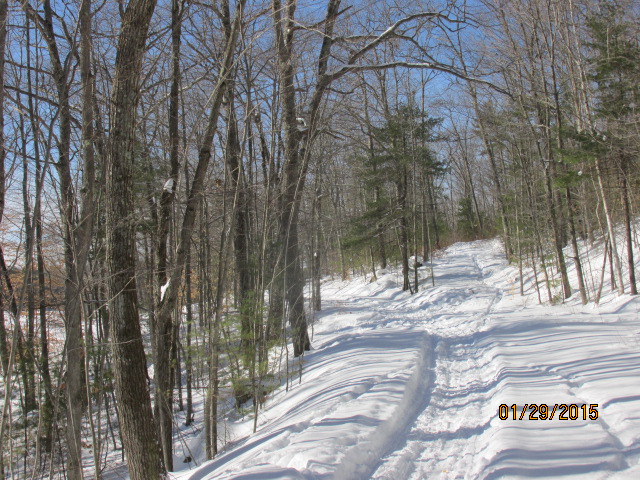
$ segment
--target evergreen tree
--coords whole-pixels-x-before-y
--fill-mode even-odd
[[[615,2],[602,4],[599,12],[591,17],[587,24],[592,39],[590,45],[594,54],[591,60],[591,79],[597,84],[596,97],[596,114],[598,129],[597,138],[603,145],[607,151],[605,159],[615,168],[624,212],[624,222],[626,235],[630,293],[637,294],[633,251],[632,247],[631,194],[637,187],[637,176],[632,176],[637,158],[638,144],[635,132],[637,121],[637,106],[640,99],[640,46],[631,33],[630,25],[624,22],[622,7]]]
[[[389,116],[381,127],[372,127],[372,132],[375,142],[369,157],[365,159],[363,179],[365,188],[376,194],[371,196],[364,212],[353,224],[349,245],[368,245],[369,241],[392,228],[398,229],[403,270],[403,290],[410,290],[409,279],[409,204],[410,177],[418,171],[436,173],[442,170],[442,164],[437,160],[428,145],[438,139],[435,130],[442,120],[433,117],[411,105],[400,105],[395,113]]]

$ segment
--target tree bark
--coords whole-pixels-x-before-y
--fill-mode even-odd
[[[216,131],[224,94],[230,75],[235,52],[236,43],[240,32],[243,11],[246,0],[242,0],[237,3],[235,16],[230,37],[227,41],[222,64],[215,89],[213,93],[211,109],[205,131],[199,149],[198,160],[193,179],[190,187],[179,235],[179,240],[174,263],[171,270],[171,275],[167,277],[163,294],[156,305],[155,320],[160,329],[156,334],[160,337],[167,335],[164,342],[158,342],[158,348],[170,337],[171,316],[175,310],[179,294],[182,288],[183,276],[192,235],[204,188],[207,170],[210,162],[213,140]],[[167,379],[171,379],[168,362],[169,354],[166,349],[158,352],[158,358],[167,360],[161,367],[169,373]],[[163,389],[164,376],[157,374],[161,383],[157,387]],[[168,439],[168,423],[162,436]]]
[[[632,225],[630,197],[627,178],[628,172],[628,161],[626,158],[622,158],[621,187],[621,192],[624,211],[624,220],[627,249],[627,257],[630,293],[632,295],[638,295],[636,281],[634,255],[633,250]]]
[[[147,366],[139,319],[136,280],[135,212],[133,206],[133,169],[135,150],[136,109],[140,98],[140,76],[148,29],[156,4],[156,0],[130,0],[124,15],[118,42],[111,100],[111,128],[107,161],[106,195],[107,260],[109,271],[109,300],[110,326],[112,338],[113,365],[120,430],[130,475],[133,480],[156,480],[164,474],[151,407]]]
[[[186,308],[186,339],[185,360],[186,382],[186,415],[185,426],[190,426],[193,421],[193,398],[192,394],[193,376],[193,370],[191,346],[192,327],[193,323],[192,302],[192,288],[191,275],[192,271],[191,264],[191,245],[188,246],[187,257],[185,269],[186,282],[185,286]],[[203,312],[200,310],[198,315],[202,316]]]
[[[198,160],[182,220],[174,264],[171,273],[165,284],[165,291],[156,308],[156,324],[161,325],[167,325],[172,314],[175,309],[178,297],[182,287],[184,269],[187,256],[187,245],[191,240],[199,205],[202,199],[207,170],[210,162],[213,140],[216,131],[226,85],[230,75],[237,39],[240,33],[242,14],[246,0],[242,0],[237,3],[231,38],[227,41],[222,65],[213,95],[211,108],[206,128],[199,149]]]
[[[235,107],[235,98],[234,83],[231,79],[227,84],[226,101],[228,118],[227,133],[227,142],[225,155],[231,190],[234,194],[233,209],[233,242],[238,288],[238,295],[237,306],[241,320],[241,344],[245,358],[248,362],[256,340],[253,323],[254,319],[252,302],[257,300],[251,294],[252,284],[249,266],[248,221],[248,207],[244,176],[244,171],[241,159],[241,149]],[[230,34],[230,25],[227,31],[227,38]]]
[[[284,8],[280,0],[272,0],[272,5],[276,42],[280,88],[280,98],[283,110],[285,141],[284,185],[280,231],[280,239],[284,262],[283,270],[285,290],[284,295],[289,307],[289,322],[291,326],[295,358],[310,348],[310,344],[304,307],[304,277],[300,262],[300,254],[298,232],[298,217],[301,198],[304,187],[309,159],[307,153],[318,118],[319,106],[332,79],[326,74],[333,40],[333,30],[340,4],[340,0],[330,0],[327,9],[324,34],[318,60],[318,74],[315,87],[309,106],[308,125],[301,127],[299,119],[302,114],[296,107],[296,98],[293,50],[293,41],[296,24],[294,20],[297,0],[286,0]]]
[[[34,212],[35,228],[35,241],[38,282],[39,312],[40,324],[40,367],[44,388],[44,402],[41,408],[41,444],[44,451],[50,454],[53,444],[52,426],[54,421],[54,399],[49,362],[49,341],[48,337],[45,264],[43,252],[43,222],[41,208]],[[40,195],[42,191],[41,181],[42,175],[42,164],[39,156],[36,152],[36,167],[35,180],[36,195]],[[37,198],[36,202],[41,204],[41,198]],[[38,142],[34,141],[34,147]]]
[[[619,295],[624,294],[624,283],[620,258],[618,252],[613,220],[611,210],[606,195],[604,184],[602,169],[602,162],[600,158],[597,158],[595,162],[597,181],[603,207],[607,224],[607,229],[610,245],[609,253],[612,258],[611,266],[615,269],[615,278],[612,272],[612,288],[617,282],[617,290]]]
[[[302,133],[297,128],[297,120],[292,47],[294,28],[294,17],[297,1],[287,0],[284,8],[279,0],[273,0],[272,4],[278,61],[278,68],[281,90],[280,94],[283,110],[285,137],[284,187],[279,237],[283,251],[284,296],[289,308],[289,321],[291,325],[295,357],[302,355],[304,351],[311,349],[307,331],[307,324],[304,309],[304,296],[303,291],[304,279],[300,264],[298,237],[298,186],[301,181],[300,148]]]
[[[223,298],[226,284],[227,270],[228,230],[227,222],[226,199],[223,199],[223,219],[222,232],[220,239],[218,258],[218,268],[216,285],[215,308],[212,325],[209,330],[209,348],[210,352],[209,363],[209,385],[205,405],[205,421],[206,455],[207,459],[211,459],[218,454],[218,431],[217,420],[219,393],[219,363],[220,359],[219,348],[223,308]]]
[[[7,29],[6,24],[7,20],[8,4],[7,0],[0,0],[0,222],[2,221],[4,212],[5,202],[5,183],[6,171],[5,164],[6,154],[4,128],[4,112],[5,90],[4,86],[5,56]],[[5,348],[5,345],[0,345],[0,348]],[[0,326],[0,329],[4,328]]]
[[[76,201],[71,172],[70,156],[71,142],[71,111],[70,102],[69,63],[61,58],[53,23],[54,15],[50,0],[44,0],[44,16],[40,16],[27,2],[22,6],[29,17],[34,19],[45,40],[51,58],[52,74],[58,97],[59,134],[57,138],[58,158],[56,165],[60,179],[61,215],[63,220],[65,268],[65,329],[67,365],[66,379],[67,411],[67,442],[69,450],[68,469],[70,479],[82,479],[80,434],[85,398],[83,385],[84,379],[84,352],[82,322],[82,296],[84,272],[93,228],[93,180],[94,174],[92,136],[92,113],[86,114],[93,109],[93,81],[90,74],[91,30],[90,2],[83,2],[80,11],[81,48],[80,57],[83,92],[83,152],[84,162],[82,206],[79,220],[75,218]]]
[[[24,379],[24,414],[29,413],[37,408],[36,402],[35,383],[34,340],[35,302],[33,279],[33,267],[25,270],[24,279],[24,285],[26,289],[27,317],[27,329],[21,365]],[[33,264],[33,254],[35,243],[35,230],[31,228],[32,223],[31,208],[29,201],[29,165],[27,153],[27,139],[24,124],[24,120],[21,116],[20,123],[20,130],[22,147],[23,167],[22,193],[23,199],[25,234],[25,257],[30,254],[29,263]]]
[[[402,264],[403,284],[403,291],[410,291],[409,267],[408,252],[409,247],[408,230],[408,224],[406,216],[407,182],[407,168],[405,164],[401,168],[401,172],[400,177],[396,184],[398,197],[399,221],[399,234]]]
[[[170,170],[169,178],[164,184],[160,202],[157,230],[158,241],[156,247],[158,292],[165,286],[168,278],[168,242],[175,194],[179,178],[179,148],[180,144],[179,131],[179,111],[180,65],[181,29],[182,25],[179,0],[172,0],[171,32],[172,50],[172,69],[168,119],[169,131],[169,148]],[[163,317],[154,315],[155,329],[155,394],[156,410],[158,417],[159,433],[165,468],[169,471],[173,471],[173,421],[172,404],[173,396],[171,374],[172,336],[174,329],[172,316],[170,312]],[[153,311],[157,311],[157,304]]]
[[[321,230],[322,208],[322,188],[320,179],[318,177],[321,172],[317,171],[315,180],[316,185],[312,208],[312,238],[311,257],[312,279],[312,302],[314,311],[321,311],[322,306],[321,289]]]

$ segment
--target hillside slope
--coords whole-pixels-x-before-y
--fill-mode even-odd
[[[260,415],[257,434],[248,435],[252,421],[232,425],[238,435],[247,435],[214,460],[178,476],[182,479],[457,479],[524,478],[529,477],[602,479],[607,478],[640,478],[640,299],[607,295],[598,307],[570,302],[560,306],[539,306],[535,295],[520,297],[515,286],[517,270],[504,265],[497,241],[482,241],[451,246],[435,264],[435,288],[424,270],[421,289],[415,296],[399,291],[397,274],[387,273],[371,284],[361,280],[327,283],[323,291],[325,306],[314,327],[313,350],[305,356],[301,382],[275,394]],[[524,405],[549,405],[535,412]]]

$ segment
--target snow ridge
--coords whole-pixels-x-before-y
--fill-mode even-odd
[[[343,480],[369,478],[386,455],[400,447],[411,427],[417,418],[427,407],[430,401],[434,377],[435,355],[434,341],[432,336],[425,332],[423,338],[421,349],[411,376],[407,384],[401,401],[391,416],[376,428],[369,438],[349,450],[335,470],[333,476],[334,480]]]

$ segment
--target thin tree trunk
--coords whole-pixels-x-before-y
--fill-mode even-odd
[[[613,221],[609,204],[605,192],[602,171],[601,160],[597,157],[595,164],[599,190],[607,224],[607,228],[610,244],[610,248],[609,253],[613,260],[611,264],[615,269],[615,281],[612,281],[612,285],[617,282],[618,295],[624,294],[624,284],[620,257],[618,253]]]
[[[6,155],[4,131],[4,109],[5,89],[0,87],[0,223],[1,225],[4,213],[5,201],[5,184],[6,170],[5,165]],[[4,290],[2,286],[2,279],[0,279],[0,364],[2,368],[2,374],[5,375],[7,371],[9,362],[9,353],[7,349],[7,339],[4,314]],[[6,25],[8,8],[8,4],[7,0],[0,0],[0,85],[4,86],[5,57],[5,53],[7,30]],[[4,468],[2,456],[0,454],[0,479],[4,478]],[[0,448],[3,448],[3,438],[0,437]]]
[[[81,319],[83,279],[93,225],[93,155],[88,150],[93,148],[86,131],[92,132],[92,123],[83,124],[83,148],[84,164],[82,209],[79,221],[75,219],[76,200],[72,181],[70,160],[71,130],[70,88],[68,70],[69,64],[61,59],[53,23],[54,14],[49,0],[44,0],[44,16],[40,16],[28,3],[22,4],[28,17],[33,18],[42,33],[50,55],[52,67],[52,76],[56,86],[58,100],[59,132],[57,139],[59,157],[56,166],[60,180],[61,214],[64,223],[65,287],[65,318],[67,366],[66,380],[67,408],[67,442],[69,449],[68,470],[70,479],[82,479],[80,433],[85,398],[83,384],[84,349]],[[92,118],[84,112],[93,108],[93,93],[90,75],[90,1],[81,6],[81,72],[83,84],[83,122]]]
[[[629,277],[630,295],[637,295],[638,291],[637,290],[634,258],[633,247],[631,210],[630,201],[630,195],[627,178],[628,170],[628,160],[622,158],[623,166],[621,176],[621,192],[624,209],[624,216],[625,232],[627,248],[627,261],[629,273]]]
[[[584,281],[584,276],[580,257],[574,218],[574,205],[570,188],[566,188],[565,192],[568,210],[568,217],[571,241],[572,248],[574,257],[573,258],[576,268],[576,272],[578,280],[579,291],[581,296],[581,302],[583,305],[588,303],[588,297]]]
[[[540,227],[538,223],[538,215],[536,210],[532,188],[531,176],[529,174],[525,180],[525,185],[526,185],[529,203],[529,207],[533,223],[533,227],[535,234],[536,247],[541,263],[549,302],[552,302],[552,293],[550,287],[550,281],[546,261],[544,257],[544,251],[541,234]]]
[[[369,113],[369,103],[367,89],[363,87],[364,105],[364,112],[366,124],[368,141],[368,154],[372,164],[373,174],[376,177],[377,165],[373,160],[374,152],[374,137],[371,129],[372,125]],[[375,235],[377,240],[378,246],[379,264],[381,269],[386,269],[387,265],[387,261],[384,238],[384,227],[382,223],[377,223]],[[381,198],[381,190],[380,185],[376,183],[374,187],[374,204],[377,205]]]
[[[170,174],[163,187],[159,209],[157,243],[157,280],[160,292],[166,288],[168,277],[168,252],[169,236],[175,193],[177,187],[180,167],[179,154],[180,141],[179,132],[179,93],[181,77],[180,68],[181,26],[182,28],[180,5],[179,0],[172,0],[171,30],[172,52],[172,73],[169,100],[169,144]],[[171,311],[165,316],[154,315],[155,339],[155,358],[156,411],[158,415],[159,433],[165,468],[169,471],[173,471],[173,423],[172,400],[171,358],[174,353],[172,347],[174,323]],[[163,300],[161,293],[158,304]],[[157,304],[154,311],[160,309]]]
[[[233,210],[234,214],[233,233],[233,240],[238,288],[238,302],[237,306],[240,313],[241,323],[241,342],[245,355],[250,355],[256,340],[253,334],[253,325],[252,302],[257,300],[251,296],[252,284],[249,267],[248,222],[248,203],[244,184],[243,171],[241,160],[241,149],[236,116],[234,110],[235,103],[234,98],[234,81],[229,81],[226,94],[228,115],[227,142],[225,158],[231,183],[230,187],[234,194]]]
[[[156,325],[163,326],[162,331],[158,331],[158,336],[169,335],[172,330],[168,327],[171,323],[171,317],[175,309],[183,280],[183,274],[186,261],[187,245],[191,240],[199,205],[201,201],[207,172],[211,157],[213,139],[216,131],[226,85],[229,80],[237,39],[240,32],[242,16],[245,0],[241,0],[236,6],[236,14],[232,28],[232,33],[227,42],[221,69],[213,95],[211,108],[206,128],[199,148],[198,161],[190,188],[179,236],[179,241],[171,274],[167,279],[163,287],[164,291],[156,308]],[[163,436],[165,446],[169,437],[167,432],[169,425],[167,419],[163,422],[164,430]],[[168,352],[158,352],[158,359],[170,359]],[[168,362],[163,362],[162,368],[169,372]],[[158,378],[162,382],[164,377],[158,371]],[[168,455],[168,445],[164,449],[166,458]],[[164,406],[171,405],[166,401]]]
[[[490,162],[491,170],[496,191],[496,195],[498,200],[503,234],[503,239],[505,250],[505,255],[508,261],[513,254],[510,238],[510,229],[505,200],[504,199],[504,189],[500,178],[493,146],[488,137],[478,103],[475,86],[469,83],[469,87],[474,105],[482,140]]]
[[[569,186],[565,190],[565,196],[567,203],[567,210],[570,239],[572,247],[578,280],[578,286],[581,297],[581,301],[584,306],[588,301],[588,297],[585,285],[581,258],[577,242],[577,236],[575,224],[575,209],[571,190]],[[558,132],[557,137],[557,146],[561,151],[564,147],[564,129],[563,114],[557,77],[556,54],[556,40],[555,33],[545,38],[545,42],[550,55],[551,71],[554,104],[555,104],[556,119]],[[554,30],[551,21],[551,12],[547,10],[550,30]],[[564,171],[566,172],[566,165],[563,164]]]
[[[563,292],[563,298],[569,298],[571,295],[571,290],[568,278],[560,231],[560,227],[558,223],[557,208],[553,196],[551,175],[548,168],[545,168],[546,180],[546,196],[547,206],[550,217],[550,221],[552,225],[553,236],[555,251],[562,282]]]
[[[405,165],[403,165],[400,179],[396,184],[398,199],[398,208],[400,212],[399,237],[401,254],[402,266],[403,284],[402,291],[408,291],[412,288],[410,286],[409,271],[408,250],[409,246],[408,233],[408,228],[406,214],[407,180],[407,169]]]
[[[545,195],[546,203],[553,234],[554,246],[562,283],[563,293],[563,299],[571,297],[571,291],[563,249],[561,227],[558,211],[560,207],[554,198],[553,181],[555,177],[554,161],[551,155],[551,148],[549,138],[546,138],[548,155],[545,155],[539,140],[536,138],[533,126],[529,123],[530,130],[536,141],[539,156],[545,175]],[[539,123],[544,124],[545,120],[541,118]],[[537,116],[542,117],[541,112]]]
[[[193,421],[193,398],[192,394],[193,374],[192,360],[191,343],[192,327],[193,323],[192,302],[191,261],[191,245],[188,246],[187,257],[185,271],[186,322],[186,339],[185,360],[186,382],[186,414],[185,425],[190,426]],[[202,310],[199,314],[202,315]]]
[[[430,233],[429,222],[427,216],[427,196],[426,192],[423,187],[421,190],[422,193],[421,198],[421,224],[422,246],[422,250],[423,258],[425,262],[430,260],[431,256],[430,249]],[[425,179],[424,171],[421,174],[421,185],[424,185]]]
[[[2,285],[2,281],[0,279],[0,365],[2,368],[2,372],[3,377],[7,372],[9,360],[9,352],[7,349],[8,346],[7,341],[7,334],[5,324],[5,316],[4,312],[5,308],[4,301],[4,289]],[[0,447],[2,442],[2,439],[0,439]],[[2,471],[0,471],[0,479],[1,478]],[[1,458],[0,463],[1,465]]]
[[[3,446],[5,433],[7,424],[10,420],[9,409],[11,401],[14,365],[17,356],[23,356],[24,346],[23,331],[22,333],[20,314],[22,310],[27,284],[24,281],[20,292],[18,296],[14,289],[5,260],[2,245],[0,243],[0,282],[4,281],[10,303],[9,309],[14,319],[14,325],[11,342],[11,348],[7,360],[7,366],[4,372],[4,379],[5,391],[2,409],[0,413],[0,447]],[[23,274],[26,277],[28,271],[32,270],[33,244],[31,248],[27,248],[25,264]],[[36,194],[36,201],[33,209],[36,217],[40,215],[40,202],[42,197],[41,191]],[[42,172],[39,185],[43,186],[43,180],[48,172],[49,162],[46,162]],[[34,230],[34,224],[26,225],[26,229]],[[0,464],[0,475],[3,475],[3,470],[4,466]],[[24,359],[20,358],[18,362],[24,364]],[[25,373],[23,368],[20,374],[24,377]],[[26,467],[26,457],[25,459],[25,469]]]
[[[606,268],[607,258],[610,257],[609,241],[608,236],[605,241],[605,249],[603,257],[603,262],[601,270],[600,278],[598,287],[595,295],[594,304],[598,305],[601,297],[602,291],[604,284],[604,277],[606,272]]]
[[[22,371],[24,387],[23,413],[26,414],[36,409],[35,377],[34,348],[35,299],[33,285],[33,268],[25,270],[24,283],[26,289],[27,317],[27,328],[24,349],[21,355],[22,359],[20,367]],[[23,117],[20,117],[20,131],[22,139],[23,175],[22,189],[25,231],[25,255],[33,255],[35,241],[34,237],[35,231],[30,227],[32,224],[31,207],[29,201],[29,182],[28,178],[29,166],[27,152],[27,141]],[[33,259],[29,257],[29,264],[33,265]]]
[[[47,453],[51,453],[53,445],[52,428],[54,417],[54,403],[51,376],[49,362],[49,344],[47,322],[47,309],[45,267],[43,251],[43,224],[41,210],[33,213],[36,224],[35,240],[38,282],[39,311],[40,323],[40,367],[44,388],[44,402],[41,408],[41,431],[40,440],[43,450]],[[39,155],[36,152],[36,196],[42,191],[40,182],[42,167]],[[37,203],[41,203],[41,199],[37,199]],[[34,140],[34,147],[38,143]]]
[[[417,217],[416,178],[416,162],[413,161],[412,191],[413,195],[412,203],[413,233],[413,241],[414,263],[413,267],[414,271],[414,285],[413,292],[416,293],[419,291],[419,272],[418,268],[421,263],[418,259],[419,258],[418,241]]]
[[[434,183],[434,179],[432,174],[427,174],[427,189],[426,187],[429,202],[429,206],[431,226],[434,234],[435,249],[439,249],[441,245],[440,244],[440,236],[437,219],[438,214],[437,209],[436,200],[434,190],[435,188]]]
[[[304,278],[300,262],[300,254],[298,232],[298,220],[301,200],[308,170],[310,146],[319,121],[318,115],[323,97],[332,79],[327,73],[333,38],[334,25],[339,12],[340,0],[330,0],[327,5],[322,43],[317,63],[317,76],[315,88],[309,103],[308,115],[308,124],[298,116],[301,112],[297,111],[293,49],[293,39],[297,24],[294,19],[297,0],[287,0],[284,9],[280,0],[272,0],[272,5],[280,86],[280,97],[283,113],[285,140],[284,186],[280,232],[280,238],[284,261],[285,289],[285,297],[289,306],[289,321],[291,325],[295,358],[311,348],[304,309]]]
[[[319,178],[319,171],[317,171],[315,180],[316,184],[312,208],[312,245],[311,252],[312,282],[312,302],[314,311],[321,311],[322,300],[321,295],[321,250],[320,246],[321,238],[322,199],[322,186]]]
[[[213,139],[216,131],[226,83],[228,81],[234,56],[236,43],[240,30],[242,14],[246,0],[241,0],[236,6],[236,14],[232,28],[233,32],[227,43],[222,67],[214,93],[208,121],[199,149],[198,160],[193,179],[191,184],[180,231],[179,240],[172,272],[165,284],[165,292],[158,305],[156,315],[158,324],[163,326],[167,323],[166,319],[172,315],[182,286],[184,268],[186,260],[186,246],[191,240],[199,204],[201,200],[208,167],[211,157]]]
[[[209,370],[209,386],[207,393],[205,412],[206,459],[213,459],[218,454],[218,428],[217,423],[219,388],[219,347],[222,318],[222,310],[224,293],[226,285],[228,237],[227,212],[226,197],[223,201],[223,221],[218,260],[218,276],[217,276],[214,318],[209,333],[209,349],[210,353]]]
[[[176,354],[179,355],[183,351],[185,356],[185,366],[187,405],[186,409],[185,426],[190,426],[193,421],[193,399],[192,395],[193,373],[191,342],[193,319],[193,314],[192,281],[191,277],[192,271],[192,249],[193,245],[189,241],[187,248],[185,266],[185,292],[186,314],[186,349],[176,348]],[[178,360],[176,371],[176,381],[181,387],[181,374],[180,363]],[[184,165],[184,175],[186,184],[189,184],[189,166],[187,161]],[[183,408],[181,388],[179,388],[179,395],[180,409],[182,412]],[[179,344],[180,327],[176,328],[176,340]],[[203,212],[204,202],[201,202],[200,211]],[[206,221],[206,218],[201,218],[202,223]],[[203,312],[199,309],[199,315],[202,316]],[[203,235],[202,241],[208,241]],[[201,277],[201,283],[205,280]],[[181,315],[178,311],[177,316]],[[186,195],[188,199],[188,191]]]

